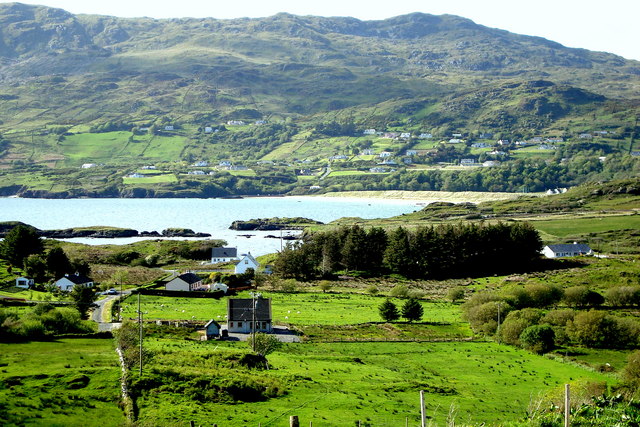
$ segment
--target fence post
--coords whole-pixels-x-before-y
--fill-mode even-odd
[[[570,386],[569,384],[565,384],[565,413],[564,426],[566,427],[570,427]]]
[[[292,416],[294,415],[290,416],[290,427],[299,427],[299,423],[298,416]]]
[[[425,409],[424,394],[424,390],[420,390],[420,397],[421,417],[421,427],[426,427],[426,416]]]

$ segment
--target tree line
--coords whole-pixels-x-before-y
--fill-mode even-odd
[[[538,233],[529,223],[508,223],[487,224],[462,224],[421,227],[411,230],[401,227],[387,231],[378,227],[365,229],[357,225],[308,235],[300,242],[288,246],[280,252],[274,263],[275,270],[281,277],[305,280],[320,277],[329,277],[340,271],[363,271],[373,275],[388,274],[397,274],[413,278],[441,278],[470,276],[528,269],[538,257],[542,246]]]

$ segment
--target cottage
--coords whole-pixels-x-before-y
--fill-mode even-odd
[[[243,255],[239,262],[235,265],[235,274],[243,274],[249,269],[257,270],[260,264],[256,260],[250,253],[248,253]]]
[[[460,159],[460,165],[465,166],[474,166],[476,163],[475,159],[470,158]]]
[[[273,331],[272,323],[271,304],[271,299],[259,297],[257,298],[236,299],[232,298],[228,300],[227,328],[230,333],[242,333],[261,332],[269,333]]]
[[[376,134],[376,130],[374,129],[366,129],[363,131],[363,135],[374,135]]]
[[[229,120],[228,122],[227,120],[227,125],[236,126],[241,126],[245,125],[245,122],[240,120]]]
[[[411,137],[411,133],[409,132],[403,132],[402,134],[401,132],[400,138],[403,139],[410,139]]]
[[[375,151],[372,149],[364,149],[359,153],[362,155],[375,155]]]
[[[449,140],[448,143],[453,144],[457,144],[462,142],[462,140],[458,138],[453,138]]]
[[[558,244],[545,246],[541,252],[548,258],[569,257],[588,255],[592,255],[593,253],[591,248],[586,244],[578,244],[576,241],[572,244]]]
[[[382,151],[378,156],[381,158],[385,158],[390,157],[394,154],[393,153],[388,151]]]
[[[82,169],[88,169],[92,168],[97,167],[97,164],[93,163],[86,163],[81,166]]]
[[[228,262],[234,261],[238,259],[237,254],[237,248],[233,247],[213,247],[212,252],[211,263],[215,263]]]
[[[212,127],[208,127],[208,126],[204,128],[204,132],[208,134],[208,133],[212,133],[213,132],[213,128]]]
[[[418,138],[421,139],[429,139],[433,138],[433,135],[430,133],[421,133]]]
[[[487,143],[481,142],[479,143],[472,143],[471,146],[473,148],[490,148],[490,145]]]
[[[165,289],[169,291],[189,291],[204,290],[204,286],[201,278],[193,273],[183,273],[166,283]]]
[[[168,125],[164,127],[164,130],[167,131],[173,131],[175,129],[173,125]]]
[[[34,279],[31,279],[23,277],[19,277],[17,278],[16,279],[15,286],[18,288],[27,289],[34,285]]]
[[[254,124],[257,125],[263,125],[267,124],[267,121],[265,120],[256,120]]]
[[[60,279],[53,284],[63,291],[69,291],[76,286],[93,287],[94,283],[91,279],[85,276],[78,274],[74,274],[70,275],[66,275]]]
[[[205,334],[207,339],[215,338],[220,336],[221,326],[221,325],[214,320],[213,319],[206,323],[204,328],[205,330]]]

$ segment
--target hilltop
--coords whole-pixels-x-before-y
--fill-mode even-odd
[[[476,139],[493,145],[498,139],[553,137],[569,141],[585,133],[602,139],[588,153],[632,153],[640,100],[640,63],[608,53],[569,48],[542,38],[519,35],[479,25],[463,17],[416,13],[378,21],[280,14],[260,19],[133,19],[73,14],[54,8],[8,3],[0,6],[0,193],[34,197],[103,196],[148,197],[283,193],[314,187],[349,186],[349,179],[327,185],[317,180],[331,174],[326,159],[338,155],[347,156],[349,170],[369,171],[377,165],[372,157],[348,158],[366,151],[376,155],[386,148],[398,156],[413,148],[433,151],[458,133],[467,148]],[[208,179],[185,176],[198,161],[232,168],[231,176],[219,177],[217,168]],[[459,150],[435,156],[425,163],[458,162],[463,158],[484,156]],[[137,173],[142,166],[154,166],[164,173],[132,181],[125,177]],[[78,170],[84,164],[97,164],[103,169],[98,173]],[[383,132],[409,133],[409,138],[383,138]],[[379,134],[364,138],[365,129],[375,129]],[[418,135],[432,135],[432,141],[417,141]],[[569,180],[555,180],[551,185],[565,185]],[[527,153],[521,158],[549,156]],[[374,173],[392,173],[388,168]]]

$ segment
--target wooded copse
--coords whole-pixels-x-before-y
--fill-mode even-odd
[[[529,223],[474,224],[470,223],[421,227],[412,230],[401,227],[388,231],[377,227],[366,229],[359,226],[345,227],[330,231],[315,233],[307,236],[300,242],[288,246],[280,252],[274,264],[276,273],[285,278],[307,279],[330,276],[340,271],[363,271],[373,274],[397,274],[413,278],[435,278],[466,277],[478,275],[527,270],[540,255],[542,244],[538,233]]]

